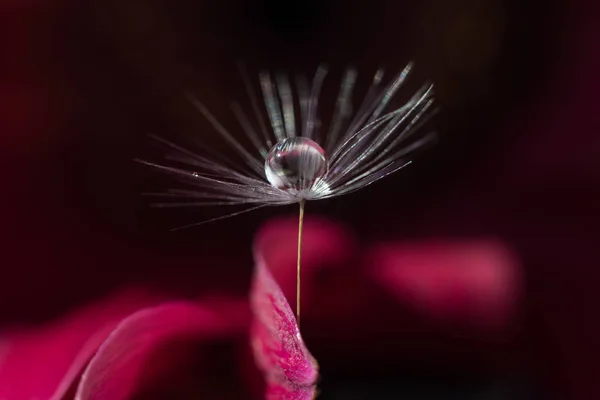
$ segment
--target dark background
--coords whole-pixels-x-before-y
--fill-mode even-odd
[[[151,152],[146,133],[152,132],[173,140],[198,134],[207,143],[220,146],[212,129],[181,97],[182,87],[197,93],[221,121],[229,119],[228,102],[240,96],[241,86],[235,63],[242,60],[251,67],[310,72],[322,61],[330,65],[334,76],[351,63],[365,80],[381,65],[395,71],[414,59],[417,79],[430,79],[435,83],[441,112],[434,121],[441,141],[410,168],[352,196],[311,204],[308,212],[342,220],[366,243],[386,239],[415,239],[431,236],[458,238],[497,235],[515,247],[523,262],[526,286],[520,342],[524,360],[514,378],[437,377],[429,371],[391,371],[355,376],[325,372],[322,398],[599,399],[598,365],[600,325],[597,311],[600,258],[600,149],[598,20],[600,7],[593,1],[526,1],[478,0],[405,2],[376,0],[358,1],[129,1],[8,0],[0,6],[0,159],[3,175],[0,220],[1,259],[0,324],[45,321],[123,285],[140,282],[197,294],[215,287],[240,293],[246,290],[252,263],[249,243],[256,228],[269,216],[295,213],[290,209],[261,211],[201,228],[170,233],[167,229],[211,216],[212,210],[197,209],[164,211],[149,208],[140,192],[166,184],[164,179],[133,163],[131,159]],[[197,271],[198,259],[219,267]]]

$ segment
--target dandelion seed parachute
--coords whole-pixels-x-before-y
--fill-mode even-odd
[[[433,84],[425,84],[397,109],[387,110],[412,68],[410,63],[386,85],[382,85],[383,71],[378,71],[357,111],[353,113],[352,100],[357,74],[355,70],[349,69],[344,73],[327,134],[321,137],[318,110],[320,94],[327,72],[324,67],[319,67],[311,83],[301,77],[295,81],[295,92],[288,77],[281,73],[273,78],[267,73],[259,74],[263,105],[270,124],[265,122],[259,99],[245,71],[242,75],[254,116],[254,122],[238,103],[232,103],[232,111],[252,147],[242,145],[210,112],[203,104],[189,94],[190,101],[237,154],[244,164],[233,164],[223,157],[210,157],[196,153],[160,138],[155,138],[174,151],[169,155],[170,164],[135,160],[174,175],[197,189],[183,189],[151,194],[181,201],[160,203],[161,206],[245,205],[245,209],[203,223],[236,215],[266,206],[285,205],[340,196],[356,191],[410,164],[409,155],[434,140],[435,135],[430,133],[414,138],[433,111]],[[173,163],[181,164],[184,168],[174,167]]]
[[[403,105],[391,111],[385,111],[413,67],[410,63],[386,87],[380,88],[384,72],[377,71],[367,94],[355,114],[352,110],[352,95],[357,77],[357,72],[350,68],[344,74],[327,135],[321,138],[319,129],[321,125],[317,112],[320,93],[327,71],[322,67],[318,68],[311,85],[304,79],[296,80],[296,98],[288,77],[283,74],[276,75],[274,81],[268,73],[260,74],[260,83],[264,104],[270,127],[265,123],[258,98],[246,74],[241,71],[259,131],[238,103],[232,104],[232,111],[252,146],[252,151],[245,147],[195,98],[188,96],[192,103],[244,162],[244,168],[229,162],[226,158],[216,159],[197,154],[173,143],[157,139],[175,151],[170,157],[172,161],[184,164],[185,169],[140,160],[136,160],[175,175],[198,189],[194,190],[174,190],[156,195],[183,198],[182,202],[162,203],[163,206],[246,205],[245,209],[206,221],[185,226],[183,228],[234,216],[263,207],[298,203],[300,207],[298,234],[296,309],[297,320],[300,325],[300,299],[302,231],[305,202],[345,195],[369,185],[409,164],[408,156],[414,151],[431,142],[435,135],[429,134],[415,140],[413,136],[428,118],[433,104],[433,84],[424,85]],[[298,122],[295,103],[299,105],[299,117]]]

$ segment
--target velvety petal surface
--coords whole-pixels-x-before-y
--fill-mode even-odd
[[[266,398],[274,400],[309,400],[314,398],[316,394],[316,383],[318,376],[318,364],[306,347],[300,333],[297,322],[288,302],[261,256],[257,255],[254,279],[251,294],[251,305],[254,316],[251,336],[252,344],[257,364],[264,374],[267,385],[267,391]]]

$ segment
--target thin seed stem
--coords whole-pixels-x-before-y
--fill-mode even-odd
[[[297,323],[300,328],[300,321],[301,287],[301,256],[302,238],[303,226],[304,214],[305,200],[301,200],[299,203],[299,216],[298,235],[297,258],[297,276],[296,311]]]

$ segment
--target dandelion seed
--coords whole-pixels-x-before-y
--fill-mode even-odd
[[[247,208],[220,217],[186,226],[193,226],[249,212],[262,207],[295,204],[300,204],[297,275],[297,317],[299,322],[300,312],[300,263],[303,215],[306,202],[345,195],[365,187],[401,169],[411,163],[409,157],[417,150],[432,142],[435,136],[432,132],[419,137],[415,135],[433,113],[433,84],[423,86],[398,108],[388,110],[391,102],[408,77],[413,65],[409,64],[386,85],[382,85],[384,71],[378,70],[358,110],[353,114],[352,100],[357,74],[355,70],[349,68],[343,76],[328,131],[323,139],[320,134],[321,126],[317,111],[320,94],[327,72],[324,67],[318,67],[311,85],[304,77],[296,80],[295,91],[287,75],[277,74],[274,80],[268,72],[260,74],[260,85],[264,107],[262,112],[259,99],[245,71],[242,75],[255,119],[255,124],[238,103],[232,104],[232,112],[253,148],[249,149],[234,137],[196,98],[187,95],[191,102],[244,162],[241,166],[222,158],[209,157],[192,152],[173,143],[158,139],[173,150],[170,160],[186,165],[182,168],[140,160],[135,160],[174,175],[199,190],[174,190],[153,195],[183,199],[179,202],[163,203],[159,206],[243,205]],[[263,115],[265,110],[270,124],[268,128]]]

